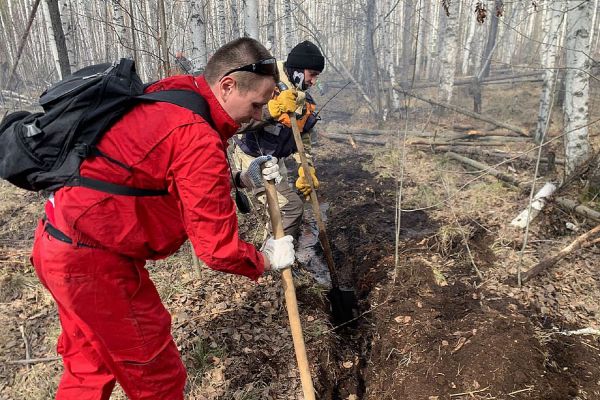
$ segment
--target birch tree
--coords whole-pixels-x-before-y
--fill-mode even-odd
[[[291,1],[283,0],[283,20],[285,29],[284,32],[284,41],[285,45],[283,50],[285,54],[288,54],[293,47],[297,44],[294,36],[293,21],[292,10],[292,6]]]
[[[113,22],[117,36],[118,40],[117,53],[119,57],[129,58],[133,58],[133,54],[132,49],[133,49],[131,36],[130,32],[125,23],[125,18],[122,5],[120,0],[112,0],[113,14]]]
[[[217,24],[218,36],[219,40],[218,41],[218,45],[220,46],[224,45],[227,41],[226,32],[225,3],[223,0],[216,2],[216,12]]]
[[[485,48],[485,53],[483,59],[483,70],[481,75],[481,79],[489,76],[492,62],[491,62],[493,54],[496,48],[496,43],[498,32],[498,28],[499,18],[498,14],[503,7],[503,0],[494,0],[494,8],[490,11],[491,17],[491,23],[490,28],[488,32],[488,37],[487,42]]]
[[[402,70],[404,76],[408,76],[409,71],[413,60],[413,56],[412,47],[413,41],[411,35],[411,23],[413,19],[414,11],[414,7],[413,0],[404,0],[403,21],[402,44],[402,57],[403,61]],[[460,0],[452,0],[454,2]]]
[[[59,6],[60,8],[60,15],[62,26],[64,36],[67,50],[70,69],[73,70],[77,68],[77,64],[75,48],[75,31],[72,23],[71,16],[71,5],[69,0],[60,0]]]
[[[250,37],[259,40],[259,33],[258,28],[259,24],[258,11],[258,0],[243,0],[244,18],[244,30],[243,37]]]
[[[566,64],[567,69],[565,81],[564,120],[564,127],[565,131],[564,142],[566,161],[566,173],[569,174],[590,157],[591,151],[588,135],[588,118],[589,82],[590,67],[589,52],[589,36],[592,18],[592,0],[566,0],[567,11]]]
[[[464,46],[463,57],[461,65],[461,71],[463,75],[467,75],[469,71],[469,67],[471,63],[471,54],[476,30],[477,20],[472,12],[469,12],[467,20],[468,25],[466,38]],[[475,7],[478,0],[469,0],[469,11],[475,10]]]
[[[555,85],[557,73],[555,68],[558,54],[558,47],[560,27],[562,21],[563,13],[562,7],[564,2],[547,2],[543,5],[544,9],[543,32],[544,33],[542,47],[541,62],[543,70],[543,82],[536,131],[534,136],[536,143],[542,143],[544,137],[546,132],[546,127],[552,105],[551,98],[553,89]]]
[[[60,79],[71,74],[71,69],[67,47],[63,31],[58,2],[57,0],[44,0],[44,11],[47,12],[49,24],[48,37],[51,42],[51,48],[56,50],[57,71]]]
[[[167,35],[166,14],[164,0],[158,0],[158,6],[159,28],[159,39],[160,37],[159,46],[164,76],[169,73],[170,69],[168,39]]]
[[[445,30],[444,33],[444,44],[441,55],[440,86],[440,100],[444,102],[449,103],[452,97],[454,82],[454,78],[456,66],[457,42],[458,0],[450,0],[448,3],[448,11]]]
[[[207,61],[206,25],[205,11],[203,1],[203,0],[190,0],[191,38],[191,43],[192,47],[190,56],[193,68],[192,74],[197,74],[201,72],[206,65]]]
[[[275,37],[275,22],[276,18],[275,9],[275,0],[267,0],[267,13],[266,30],[267,28],[265,47],[274,55],[276,38]]]

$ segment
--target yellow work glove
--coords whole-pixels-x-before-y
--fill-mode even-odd
[[[306,197],[308,197],[312,191],[308,180],[305,175],[302,165],[298,170],[299,177],[296,181],[295,185],[298,190]],[[309,167],[309,172],[312,178],[313,184],[315,189],[318,189],[320,184],[316,176],[316,171],[314,167]]]
[[[267,105],[270,115],[275,119],[279,118],[282,114],[287,113],[294,112],[298,108],[297,101],[297,92],[293,89],[288,89],[283,91],[278,95],[276,99],[270,100]]]

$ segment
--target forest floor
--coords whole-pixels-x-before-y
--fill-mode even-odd
[[[517,269],[527,270],[538,261],[558,251],[595,224],[550,203],[530,227],[525,252],[521,252],[525,235],[508,224],[528,203],[528,194],[486,175],[482,177],[431,148],[408,146],[403,156],[398,146],[352,145],[321,138],[315,150],[320,183],[319,200],[327,206],[327,230],[344,284],[353,286],[359,299],[359,317],[351,324],[336,328],[330,319],[327,290],[304,265],[296,268],[294,275],[303,330],[318,399],[371,400],[399,399],[432,400],[502,399],[600,399],[600,340],[594,335],[565,335],[569,331],[584,328],[600,329],[599,249],[593,246],[572,255],[519,288],[515,281]],[[187,244],[175,256],[147,264],[162,298],[173,316],[173,334],[188,370],[187,399],[302,399],[301,389],[279,276],[270,273],[255,283],[244,278],[193,267]],[[43,207],[43,197],[0,183],[0,400],[51,399],[63,368],[58,360],[15,365],[16,359],[56,357],[55,343],[60,329],[53,300],[38,282],[28,260],[33,231]],[[484,92],[484,114],[530,129],[535,125],[538,90],[535,85],[494,86]],[[408,128],[442,132],[460,124],[487,133],[491,126],[453,114],[432,117],[428,105],[412,101],[408,115]],[[324,121],[376,129],[366,116],[354,93],[345,90],[323,112]],[[252,214],[240,217],[241,235],[258,245],[263,239],[266,216],[259,208]],[[498,169],[522,181],[531,181],[534,163],[519,160],[497,165]],[[561,190],[561,195],[582,201],[578,180]],[[399,181],[402,189],[399,237],[396,243],[396,216]],[[405,129],[405,119],[379,126],[388,129]],[[523,143],[498,147],[505,151],[523,152]],[[458,92],[455,100],[469,108],[468,97]],[[551,136],[561,131],[560,117],[551,126]],[[558,181],[560,175],[552,172],[538,179]],[[480,161],[491,164],[499,161],[480,157]],[[119,389],[112,399],[125,399]],[[335,94],[331,89],[320,102]],[[566,229],[567,221],[578,231]]]

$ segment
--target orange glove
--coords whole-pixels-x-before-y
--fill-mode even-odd
[[[306,176],[305,177],[305,172],[302,166],[298,170],[299,177],[296,181],[295,186],[305,197],[309,196],[312,190],[310,186],[309,182]],[[316,171],[314,167],[309,167],[309,172],[312,179],[315,190],[319,188],[320,184],[316,176]]]

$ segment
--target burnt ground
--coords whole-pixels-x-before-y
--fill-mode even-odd
[[[445,221],[433,219],[424,211],[402,213],[399,249],[399,262],[396,270],[394,253],[395,183],[392,179],[381,179],[361,167],[373,162],[371,151],[355,151],[348,145],[325,141],[329,156],[320,156],[320,179],[325,182],[320,196],[330,203],[328,231],[341,275],[352,281],[360,300],[362,314],[355,327],[338,329],[337,350],[320,380],[323,399],[465,399],[470,398],[521,399],[600,399],[599,341],[594,337],[584,339],[556,334],[556,327],[569,326],[557,316],[543,315],[535,302],[524,304],[506,293],[499,294],[497,286],[491,292],[473,270],[464,241],[440,239],[439,230]],[[495,239],[472,222],[463,222],[474,226],[468,239],[469,250],[484,277],[499,265],[492,247]],[[436,277],[444,260],[451,263],[451,270],[442,273],[447,279],[441,283]]]

